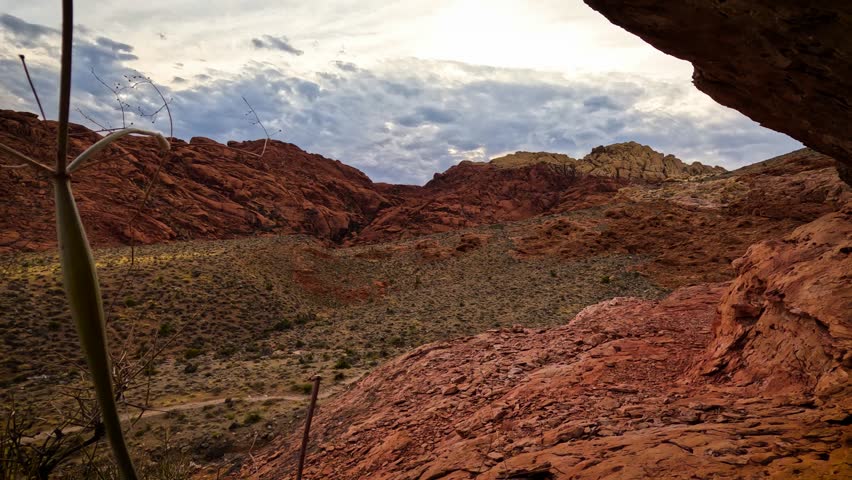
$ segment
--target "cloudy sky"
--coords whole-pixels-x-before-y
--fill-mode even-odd
[[[92,70],[108,84],[125,83],[124,75],[142,74],[154,80],[171,102],[177,137],[207,136],[220,141],[262,138],[264,133],[246,115],[245,97],[274,137],[360,168],[377,181],[421,184],[460,160],[484,160],[517,150],[562,152],[580,158],[596,145],[635,140],[684,159],[734,168],[802,147],[798,142],[760,126],[735,111],[718,105],[691,85],[691,65],[659,52],[606,20],[579,0],[382,1],[196,0],[147,0],[139,2],[84,1],[76,1],[73,120],[93,128],[121,126],[121,116],[111,92],[92,75]],[[60,14],[58,0],[0,0],[0,108],[37,111],[16,55],[24,53],[49,117],[55,118]],[[155,91],[143,85],[122,95],[132,107],[129,120],[142,123],[132,112],[157,109]],[[168,124],[160,114],[154,127],[167,132]]]

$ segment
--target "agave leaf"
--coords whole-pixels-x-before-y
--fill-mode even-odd
[[[72,316],[75,322],[92,378],[105,429],[112,448],[116,463],[124,480],[137,480],[137,476],[125,442],[112,386],[111,366],[107,345],[104,310],[94,260],[71,189],[69,176],[57,176],[54,183],[57,219],[57,227],[63,280]]]
[[[123,137],[132,134],[154,137],[163,151],[170,150],[170,145],[163,135],[157,132],[134,128],[127,128],[112,133],[103,138],[87,149],[71,162],[68,167],[68,173],[72,173],[77,170],[83,167],[84,162],[107,147],[111,144]]]

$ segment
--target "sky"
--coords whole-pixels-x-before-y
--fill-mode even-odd
[[[247,100],[272,137],[357,167],[376,181],[419,184],[462,160],[482,161],[519,150],[558,152],[581,158],[595,146],[633,140],[688,161],[735,168],[801,148],[801,144],[785,135],[764,128],[737,112],[719,105],[691,85],[692,65],[657,51],[637,37],[608,22],[580,0],[334,1],[240,0],[110,2],[76,1],[72,119],[93,129],[122,126],[122,115],[109,86],[128,85],[127,78],[138,74],[155,82],[171,105],[175,137],[205,136],[220,141],[264,138],[264,132],[248,112]],[[17,54],[24,54],[49,118],[56,119],[60,14],[59,1],[0,0],[0,108],[37,112],[36,107]],[[162,111],[151,119],[143,116],[157,110],[159,97],[148,84],[121,91],[121,99],[129,105],[126,122],[169,133],[169,124]]]

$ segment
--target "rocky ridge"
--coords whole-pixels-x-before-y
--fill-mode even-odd
[[[574,159],[566,155],[543,152],[519,152],[494,159],[488,162],[500,168],[516,168],[539,163],[551,165],[556,169],[563,169],[578,175],[589,175],[630,180],[656,182],[720,174],[725,172],[725,168],[706,166],[697,161],[688,165],[673,155],[664,155],[647,146],[634,142],[627,142],[595,147],[591,152],[580,160]]]
[[[102,154],[101,161],[75,177],[74,187],[90,239],[96,245],[127,243],[147,244],[173,240],[229,238],[262,234],[308,234],[328,242],[347,245],[385,241],[528,218],[548,212],[585,208],[606,203],[622,187],[634,182],[669,180],[723,171],[716,167],[690,166],[633,142],[598,148],[582,161],[562,163],[523,160],[513,168],[505,168],[506,158],[486,164],[463,162],[438,175],[424,186],[376,184],[358,170],[283,142],[271,141],[263,158],[257,158],[263,147],[263,141],[218,143],[206,138],[172,139],[173,149],[162,156],[151,139],[129,137]],[[0,186],[7,193],[0,204],[6,214],[0,217],[0,251],[43,250],[55,245],[49,184],[29,169],[4,169]],[[55,123],[39,121],[34,114],[0,111],[0,141],[38,157],[50,157]],[[101,136],[82,126],[72,125],[71,153],[79,152]],[[559,154],[536,154],[538,158],[564,158]]]

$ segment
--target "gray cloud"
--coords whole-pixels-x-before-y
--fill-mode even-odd
[[[285,67],[250,61],[235,75],[211,70],[193,75],[191,83],[175,79],[161,88],[172,101],[176,137],[207,136],[221,141],[260,138],[263,133],[245,117],[244,95],[270,132],[283,131],[276,138],[358,167],[375,180],[402,183],[421,183],[463,159],[484,160],[503,153],[521,150],[564,152],[576,157],[588,153],[595,145],[634,140],[687,161],[697,160],[733,168],[801,147],[798,142],[769,130],[721,106],[711,111],[691,109],[694,92],[692,85],[678,85],[622,74],[573,76],[444,62],[404,59],[384,63],[378,71],[342,62],[331,63],[329,71],[299,77]],[[121,82],[123,73],[134,73],[129,63],[135,59],[132,46],[106,39],[81,36],[75,45],[74,104],[99,121],[115,123],[118,115],[109,92],[92,77],[88,68],[95,68],[108,83]],[[0,97],[12,99],[2,107],[34,110],[29,90],[12,55],[0,62]],[[46,105],[55,105],[57,65],[33,64],[30,69]],[[158,103],[147,89],[127,100],[148,110]],[[47,40],[32,48],[53,48]],[[77,113],[74,121],[86,123]],[[26,23],[17,30],[34,28]],[[142,121],[131,112],[131,121]]]
[[[39,47],[44,45],[45,37],[55,36],[59,34],[58,30],[45,26],[29,23],[17,17],[7,14],[2,14],[0,17],[0,30],[8,36],[17,47],[22,48],[32,48]]]
[[[335,60],[334,65],[341,70],[348,72],[354,72],[358,69],[356,65],[350,62],[336,61]]]
[[[286,36],[275,37],[270,35],[264,35],[259,38],[252,38],[251,40],[253,47],[260,49],[271,49],[283,51],[298,56],[302,55],[304,52],[291,45]]]
[[[584,106],[588,112],[596,112],[603,109],[614,110],[620,110],[622,107],[611,98],[607,96],[600,95],[598,96],[593,96],[583,101]]]

